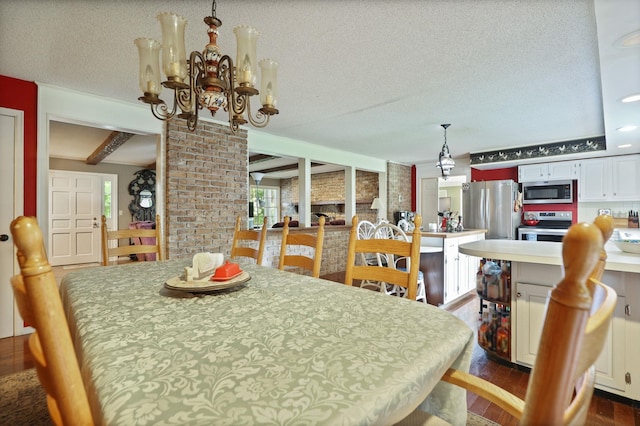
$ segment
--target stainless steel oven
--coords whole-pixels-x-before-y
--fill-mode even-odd
[[[567,234],[567,229],[549,229],[529,227],[523,227],[525,226],[519,228],[519,240],[538,241],[542,241],[561,242],[563,237]]]
[[[533,182],[523,183],[523,204],[558,204],[573,203],[573,181],[550,181],[548,182]]]
[[[544,211],[542,212],[526,212],[525,215],[537,223],[534,225],[522,225],[518,227],[518,240],[561,242],[563,237],[567,232],[572,223],[572,212],[567,211],[559,212],[554,212]]]

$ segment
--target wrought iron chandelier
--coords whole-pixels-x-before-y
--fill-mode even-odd
[[[441,150],[439,154],[439,158],[438,162],[436,166],[441,169],[442,177],[446,180],[450,174],[451,170],[455,167],[455,163],[450,154],[449,149],[447,143],[447,128],[452,124],[440,124],[444,129],[444,143]]]
[[[259,32],[251,27],[243,25],[234,27],[237,43],[236,65],[230,56],[222,54],[217,43],[218,29],[223,23],[216,15],[216,4],[213,0],[211,15],[203,20],[208,26],[209,41],[203,52],[192,51],[187,62],[184,33],[187,21],[180,15],[165,12],[158,14],[162,32],[162,46],[158,41],[147,38],[137,38],[134,42],[138,48],[140,63],[140,88],[145,95],[138,99],[149,105],[155,118],[166,121],[176,116],[187,120],[188,127],[192,132],[196,128],[199,110],[205,108],[211,111],[212,117],[221,108],[228,112],[230,129],[235,134],[241,124],[249,123],[256,127],[266,127],[271,116],[279,113],[277,107],[277,75],[278,63],[270,58],[256,62],[256,44]],[[174,91],[174,101],[171,110],[160,97],[161,85]],[[251,111],[251,97],[259,94],[262,106],[254,116]],[[261,81],[260,92],[255,88],[257,73],[256,63],[261,67]],[[159,53],[162,48],[162,68],[167,80],[160,83]]]

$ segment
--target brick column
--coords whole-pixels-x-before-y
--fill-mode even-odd
[[[188,130],[185,119],[174,119],[167,122],[165,200],[166,204],[165,230],[167,251],[166,259],[190,258],[197,252],[221,252],[228,256],[231,248],[236,215],[248,215],[248,146],[246,130],[240,130],[236,136],[229,130],[228,126],[200,121],[194,133]]]

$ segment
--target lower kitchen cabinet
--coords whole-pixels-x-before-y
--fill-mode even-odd
[[[444,241],[444,298],[443,303],[448,303],[467,293],[475,288],[476,278],[479,262],[478,258],[459,253],[458,249],[459,245],[480,239],[484,239],[484,234],[472,235],[456,238],[446,238]]]
[[[547,285],[541,285],[517,282],[516,302],[517,306],[516,313],[516,363],[525,365],[533,366],[537,352],[545,315],[545,308],[551,287]],[[625,325],[626,321],[625,314],[626,298],[619,295],[616,307],[605,346],[596,364],[596,384],[601,388],[608,390],[624,391],[626,382],[625,355]]]
[[[424,233],[423,240],[429,240],[429,245],[435,246],[441,244],[442,252],[434,253],[421,253],[420,262],[420,268],[425,278],[428,303],[437,306],[450,303],[475,288],[476,274],[478,270],[479,258],[459,253],[458,248],[460,244],[471,242],[484,239],[484,232],[468,233],[463,232],[459,235],[455,234],[435,233]]]
[[[495,286],[491,291],[478,287],[481,298],[481,312],[485,312],[484,303],[491,313],[495,310],[510,319],[510,324],[505,320],[507,327],[510,331],[510,362],[529,367],[533,366],[537,355],[546,311],[547,299],[551,290],[564,276],[563,267],[555,261],[561,254],[561,245],[548,242],[531,243],[517,241],[509,242],[486,240],[464,245],[461,251],[488,259],[503,259],[511,262],[510,291],[498,292],[497,299]],[[607,264],[601,281],[617,292],[617,302],[604,348],[596,363],[596,388],[636,401],[640,401],[640,316],[640,309],[637,305],[640,300],[640,264],[635,255],[609,250],[613,245],[607,244],[608,257]],[[507,350],[495,344],[503,353],[503,359]]]

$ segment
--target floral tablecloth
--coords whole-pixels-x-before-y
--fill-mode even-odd
[[[242,264],[252,279],[235,291],[195,296],[188,293],[172,293],[163,287],[167,279],[182,274],[189,261],[176,260],[94,268],[75,271],[65,276],[60,288],[95,417],[107,425],[156,425],[160,424],[199,425],[348,425],[391,424],[408,414],[428,396],[422,407],[460,425],[466,422],[466,392],[438,380],[450,365],[468,371],[474,339],[472,330],[454,316],[436,307],[337,283],[254,265]]]

